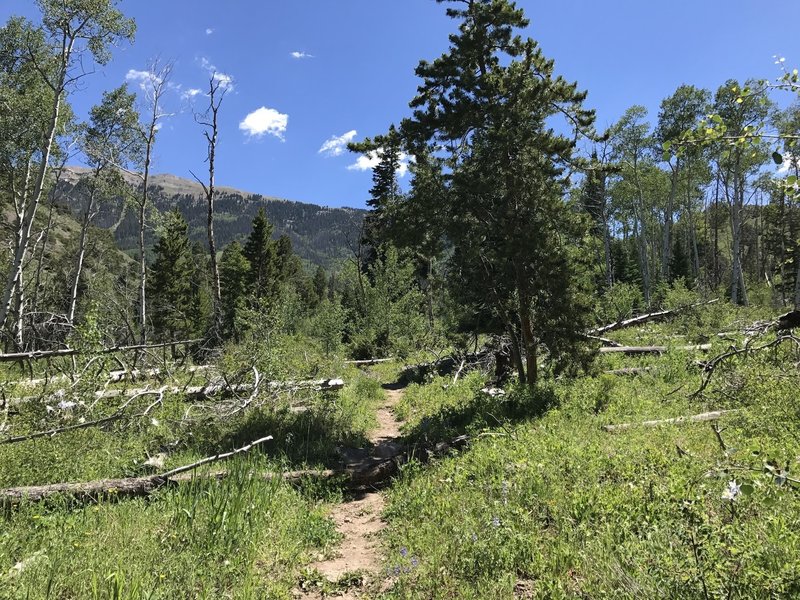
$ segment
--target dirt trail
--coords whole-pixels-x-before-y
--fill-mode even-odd
[[[331,583],[337,582],[344,574],[358,572],[365,574],[367,579],[372,579],[381,566],[378,534],[386,526],[381,517],[386,501],[380,492],[366,490],[351,497],[333,508],[330,516],[336,524],[338,531],[344,536],[338,548],[337,557],[312,563],[309,568],[316,570]],[[345,461],[351,464],[355,462],[361,463],[391,457],[397,454],[401,447],[399,443],[401,423],[396,418],[393,410],[402,397],[402,389],[385,388],[385,400],[377,412],[378,427],[371,433],[370,440],[372,447],[368,449],[349,449],[342,452]],[[335,596],[344,600],[360,598],[359,589],[353,588]],[[306,598],[324,598],[317,591],[300,596]]]

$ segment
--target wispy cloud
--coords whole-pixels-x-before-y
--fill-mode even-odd
[[[157,75],[149,71],[146,71],[133,69],[129,69],[125,77],[126,81],[137,84],[143,91],[147,91],[151,90],[162,81]]]
[[[234,87],[233,78],[231,75],[219,71],[216,66],[205,57],[200,57],[199,61],[201,68],[207,71],[214,81],[219,83],[219,87],[224,90],[232,91]]]
[[[299,59],[314,58],[314,55],[312,55],[303,51],[294,51],[289,54],[295,59]]]
[[[354,163],[347,167],[348,170],[361,171],[373,170],[380,162],[381,156],[380,151],[382,150],[378,149],[359,156]],[[399,156],[399,165],[397,171],[398,177],[403,177],[407,174],[411,157],[402,151]]]
[[[203,94],[203,90],[196,88],[189,88],[182,93],[181,96],[183,100],[191,99],[198,95]]]
[[[322,154],[327,157],[334,157],[342,155],[345,151],[347,147],[347,144],[353,140],[357,134],[357,130],[351,130],[340,136],[333,136],[324,142],[318,151],[319,154]]]
[[[285,142],[284,135],[287,129],[289,115],[281,113],[275,109],[262,106],[249,114],[240,122],[239,129],[246,133],[248,137],[262,138],[265,135],[271,135]]]
[[[211,35],[216,31],[212,28],[206,28],[205,30],[205,34],[207,35]]]

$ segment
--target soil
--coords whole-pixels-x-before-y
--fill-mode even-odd
[[[316,571],[331,584],[338,584],[338,591],[329,595],[345,600],[361,598],[366,589],[375,587],[380,581],[381,556],[378,536],[386,525],[382,518],[385,502],[384,496],[377,490],[365,490],[349,497],[331,510],[330,516],[343,536],[336,557],[312,563],[309,568]],[[403,390],[390,386],[385,386],[385,401],[377,411],[378,426],[370,435],[371,447],[364,449],[342,449],[340,453],[347,464],[351,465],[392,457],[400,452],[400,423],[394,413],[394,408],[402,397]],[[298,592],[298,597],[309,599],[326,598],[322,591]],[[361,577],[348,578],[357,572]]]

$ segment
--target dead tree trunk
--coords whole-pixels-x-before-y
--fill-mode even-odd
[[[201,181],[196,175],[192,174],[203,188],[207,206],[207,234],[209,247],[212,282],[212,290],[214,302],[215,328],[218,335],[221,327],[221,290],[220,275],[217,261],[214,228],[215,162],[218,139],[218,113],[227,90],[221,79],[214,72],[209,79],[209,106],[205,114],[195,116],[196,121],[204,127],[204,136],[207,143],[208,183]]]

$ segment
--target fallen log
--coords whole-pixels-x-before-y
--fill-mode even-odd
[[[590,334],[583,334],[583,338],[592,341],[597,341],[601,342],[604,346],[617,347],[623,346],[622,344],[613,340],[599,336]]]
[[[167,485],[173,485],[179,481],[176,476],[193,470],[203,465],[226,459],[239,454],[248,452],[253,448],[273,439],[273,436],[265,436],[238,449],[208,457],[194,463],[180,467],[158,475],[143,477],[116,479],[107,479],[88,482],[72,483],[61,483],[11,488],[0,490],[0,505],[15,505],[25,501],[30,502],[39,502],[55,496],[67,496],[81,503],[96,502],[102,499],[117,499],[146,496]]]
[[[157,349],[181,345],[187,345],[200,343],[204,341],[203,339],[193,339],[168,342],[156,344],[150,344],[119,346],[101,349],[94,352],[70,348],[48,351],[37,351],[0,354],[0,362],[9,362],[39,360],[42,359],[75,356],[86,353],[109,354],[120,352]]]
[[[356,360],[351,360],[345,361],[345,364],[348,364],[360,366],[365,366],[378,364],[393,361],[393,358],[381,358],[377,359],[373,358],[374,359]]]
[[[637,375],[651,372],[653,369],[653,367],[637,367],[625,368],[609,370],[604,371],[604,374],[611,375],[624,376],[633,375]]]
[[[489,349],[484,349],[479,352],[456,358],[457,357],[450,356],[431,362],[404,366],[398,375],[397,379],[398,383],[402,385],[414,382],[422,382],[428,374],[433,374],[443,376],[447,376],[457,371],[464,363],[464,369],[469,370],[477,368],[489,364],[493,356],[493,352]]]
[[[157,377],[163,373],[162,369],[156,368],[151,369],[141,370],[136,369],[130,370],[111,370],[106,380],[107,383],[117,383],[127,380],[136,380],[148,378]],[[69,375],[57,375],[46,378],[32,379],[13,381],[9,381],[8,384],[25,388],[38,387],[60,382],[72,381],[73,378]],[[185,373],[192,374],[213,369],[213,365],[198,365],[185,368],[176,369],[176,373]]]
[[[699,345],[679,346],[667,347],[669,346],[632,346],[610,347],[599,348],[599,353],[615,353],[636,354],[663,354],[670,350],[681,351],[709,351],[711,348],[711,344],[703,344]]]
[[[649,322],[656,321],[669,317],[689,309],[711,304],[718,302],[718,298],[709,301],[694,304],[674,309],[663,310],[641,315],[624,320],[615,322],[592,329],[587,332],[590,335],[600,335],[612,331]]]
[[[602,426],[602,430],[608,432],[616,432],[638,427],[656,427],[662,425],[673,425],[685,423],[713,421],[718,420],[725,415],[737,412],[739,410],[719,410],[695,415],[648,421],[633,423],[626,423],[607,425]]]
[[[229,385],[222,382],[215,381],[203,386],[182,387],[178,386],[164,388],[164,393],[185,395],[190,399],[201,399],[225,392],[230,393],[240,393],[249,392],[254,389],[254,384],[243,384]],[[272,391],[282,391],[306,389],[313,389],[321,391],[334,391],[342,389],[346,383],[340,378],[329,379],[298,381],[273,381],[265,385]],[[95,400],[117,398],[125,398],[152,391],[150,388],[135,388],[131,389],[101,390],[94,393]],[[36,400],[40,397],[9,398],[10,405],[15,405]]]
[[[142,477],[118,479],[109,479],[78,483],[63,483],[0,489],[0,505],[12,506],[25,502],[39,502],[55,496],[66,496],[80,503],[93,503],[102,500],[115,500],[146,496],[159,489],[189,481],[198,477],[222,480],[229,476],[228,470],[197,474],[187,474],[202,465],[221,460],[248,451],[256,445],[272,439],[271,435],[234,451],[206,458],[191,464],[157,475]],[[387,458],[349,468],[317,470],[305,470],[277,473],[262,473],[257,476],[270,480],[278,478],[290,484],[297,484],[307,479],[327,479],[342,478],[347,489],[360,489],[381,485],[397,474],[402,466],[413,458],[424,463],[435,457],[443,456],[451,450],[462,448],[470,442],[469,436],[460,436],[448,442],[440,442],[434,445],[407,449]]]

